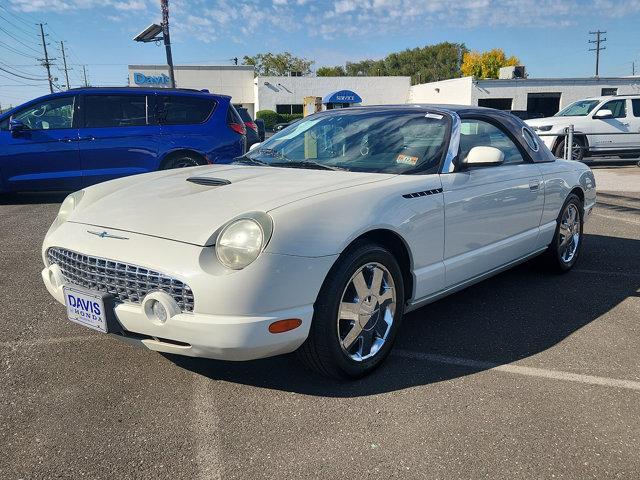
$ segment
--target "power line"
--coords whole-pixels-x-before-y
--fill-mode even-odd
[[[30,58],[36,58],[33,54],[27,53],[28,52],[21,51],[4,42],[0,41],[0,47],[1,47],[15,54],[23,56]]]
[[[23,19],[18,15],[14,12],[3,5],[0,5],[0,7],[13,17],[30,28],[34,29],[33,24]]]
[[[608,32],[598,30],[594,32],[592,31],[589,32],[590,35],[595,35],[597,39],[588,41],[589,44],[594,44],[597,46],[594,48],[590,48],[589,51],[595,51],[596,55],[595,76],[598,77],[599,75],[599,69],[600,51],[607,48],[600,45],[608,39],[600,37],[602,34],[606,34]]]
[[[30,72],[22,71],[13,67],[10,66],[5,63],[0,61],[0,65],[6,68],[11,68],[12,72],[27,76],[30,76],[34,78],[38,78],[40,80],[46,80],[46,78],[42,77],[38,77],[34,74]]]
[[[14,76],[20,78],[33,81],[47,81],[45,78],[45,80],[38,78],[24,76],[13,72],[2,67],[0,67],[0,71],[2,71],[9,74]],[[50,92],[53,93],[53,92],[54,91]]]
[[[28,31],[23,27],[14,23],[10,20],[4,16],[0,15],[0,19],[4,20],[6,22],[16,28],[24,34],[29,35],[27,36],[33,35],[37,32],[33,31]]]
[[[38,53],[38,51],[18,38],[9,31],[1,27],[0,26],[0,31],[4,32],[6,34],[11,38],[23,46],[29,49],[35,51],[33,52]]]

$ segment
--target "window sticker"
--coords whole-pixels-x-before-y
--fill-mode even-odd
[[[396,163],[405,164],[414,166],[417,164],[418,158],[417,156],[412,156],[403,154],[399,154],[396,159]]]

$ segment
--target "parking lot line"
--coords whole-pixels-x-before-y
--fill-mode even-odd
[[[198,472],[197,479],[216,480],[222,478],[221,471],[222,466],[221,462],[219,438],[219,417],[216,403],[214,400],[214,393],[208,390],[213,381],[206,377],[198,375],[195,379],[194,392],[193,398],[194,404],[194,423],[193,428],[195,432],[196,440],[197,455],[196,459]]]
[[[521,375],[594,385],[632,390],[640,392],[640,382],[628,380],[623,380],[552,370],[508,364],[502,364],[456,357],[452,357],[436,354],[432,354],[402,350],[395,350],[391,353],[397,356],[436,363],[465,367],[484,371],[489,370]]]
[[[634,277],[640,277],[640,273],[621,272],[609,271],[603,271],[584,269],[579,269],[575,268],[571,271],[578,273],[592,274],[599,275],[605,275],[620,276],[636,278]]]

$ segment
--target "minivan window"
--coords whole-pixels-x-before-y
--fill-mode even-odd
[[[205,122],[211,114],[216,104],[215,100],[211,98],[184,96],[159,96],[157,104],[157,118],[159,123],[169,125],[192,124],[197,124]]]
[[[147,124],[147,97],[144,95],[86,95],[84,99],[85,123],[85,128],[123,127],[133,126],[143,126]]]
[[[632,99],[632,103],[633,115],[636,117],[640,117],[640,99]]]
[[[30,130],[67,129],[72,128],[74,111],[75,97],[73,96],[53,98],[37,103],[13,114],[12,119],[22,121]]]

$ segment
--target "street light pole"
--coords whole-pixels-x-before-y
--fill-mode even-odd
[[[175,89],[176,85],[174,71],[173,61],[172,57],[170,37],[169,28],[169,11],[168,0],[160,0],[162,12],[162,27],[163,37],[166,53],[167,62],[169,71],[170,81],[170,87]]]

